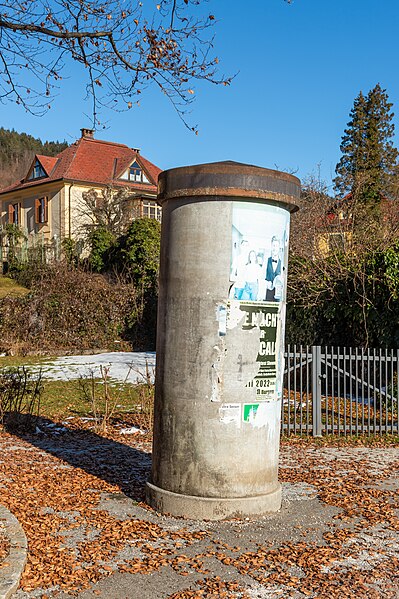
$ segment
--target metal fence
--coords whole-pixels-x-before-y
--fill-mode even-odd
[[[284,392],[282,406],[282,433],[286,435],[296,434],[318,436],[327,434],[344,435],[373,434],[398,434],[398,376],[399,350],[375,349],[331,348],[316,346],[288,346],[286,353],[286,366],[284,376]]]
[[[54,238],[50,241],[45,239],[44,235],[40,234],[26,236],[14,246],[10,246],[6,237],[0,238],[0,263],[5,263],[9,261],[11,255],[20,262],[26,262],[29,260],[39,261],[43,263],[50,263],[55,260],[59,260],[61,255],[61,246],[59,238]]]

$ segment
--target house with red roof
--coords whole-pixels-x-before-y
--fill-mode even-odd
[[[158,176],[161,170],[141,155],[139,150],[122,144],[95,139],[93,129],[81,129],[81,137],[55,157],[36,155],[25,177],[20,181],[0,190],[1,225],[14,224],[21,228],[27,239],[39,236],[46,244],[54,244],[67,238],[77,239],[80,226],[81,214],[79,208],[83,194],[94,189],[99,195],[106,189],[118,190],[125,189],[129,191],[129,199],[132,203],[132,214],[141,217],[160,218],[160,209],[156,201]]]

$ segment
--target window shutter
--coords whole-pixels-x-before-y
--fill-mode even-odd
[[[48,219],[48,198],[46,195],[45,197],[39,198],[35,200],[35,224],[42,224],[47,223]]]
[[[14,206],[11,204],[9,204],[8,207],[8,222],[11,224],[15,223],[14,222]]]
[[[41,200],[37,199],[35,201],[35,223],[38,224],[39,224],[40,220],[40,201]]]

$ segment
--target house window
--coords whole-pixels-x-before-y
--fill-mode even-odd
[[[22,217],[21,205],[20,203],[16,203],[14,204],[9,204],[8,209],[9,222],[10,224],[21,225]]]
[[[123,174],[122,178],[133,182],[142,183],[150,183],[144,172],[139,164],[135,160],[126,172]]]
[[[151,218],[156,219],[159,221],[161,220],[161,209],[158,205],[156,201],[147,200],[143,200],[143,205],[142,213],[143,217]]]
[[[47,197],[41,197],[43,198],[36,199],[35,202],[35,220],[36,224],[42,224],[47,223],[48,219],[48,201]]]
[[[35,161],[32,171],[29,177],[29,181],[30,180],[36,179],[39,178],[47,176],[43,168],[38,160]]]

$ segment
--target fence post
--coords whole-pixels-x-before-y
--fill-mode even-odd
[[[312,346],[312,406],[313,426],[312,428],[313,436],[318,437],[322,436],[321,400],[321,346]]]

